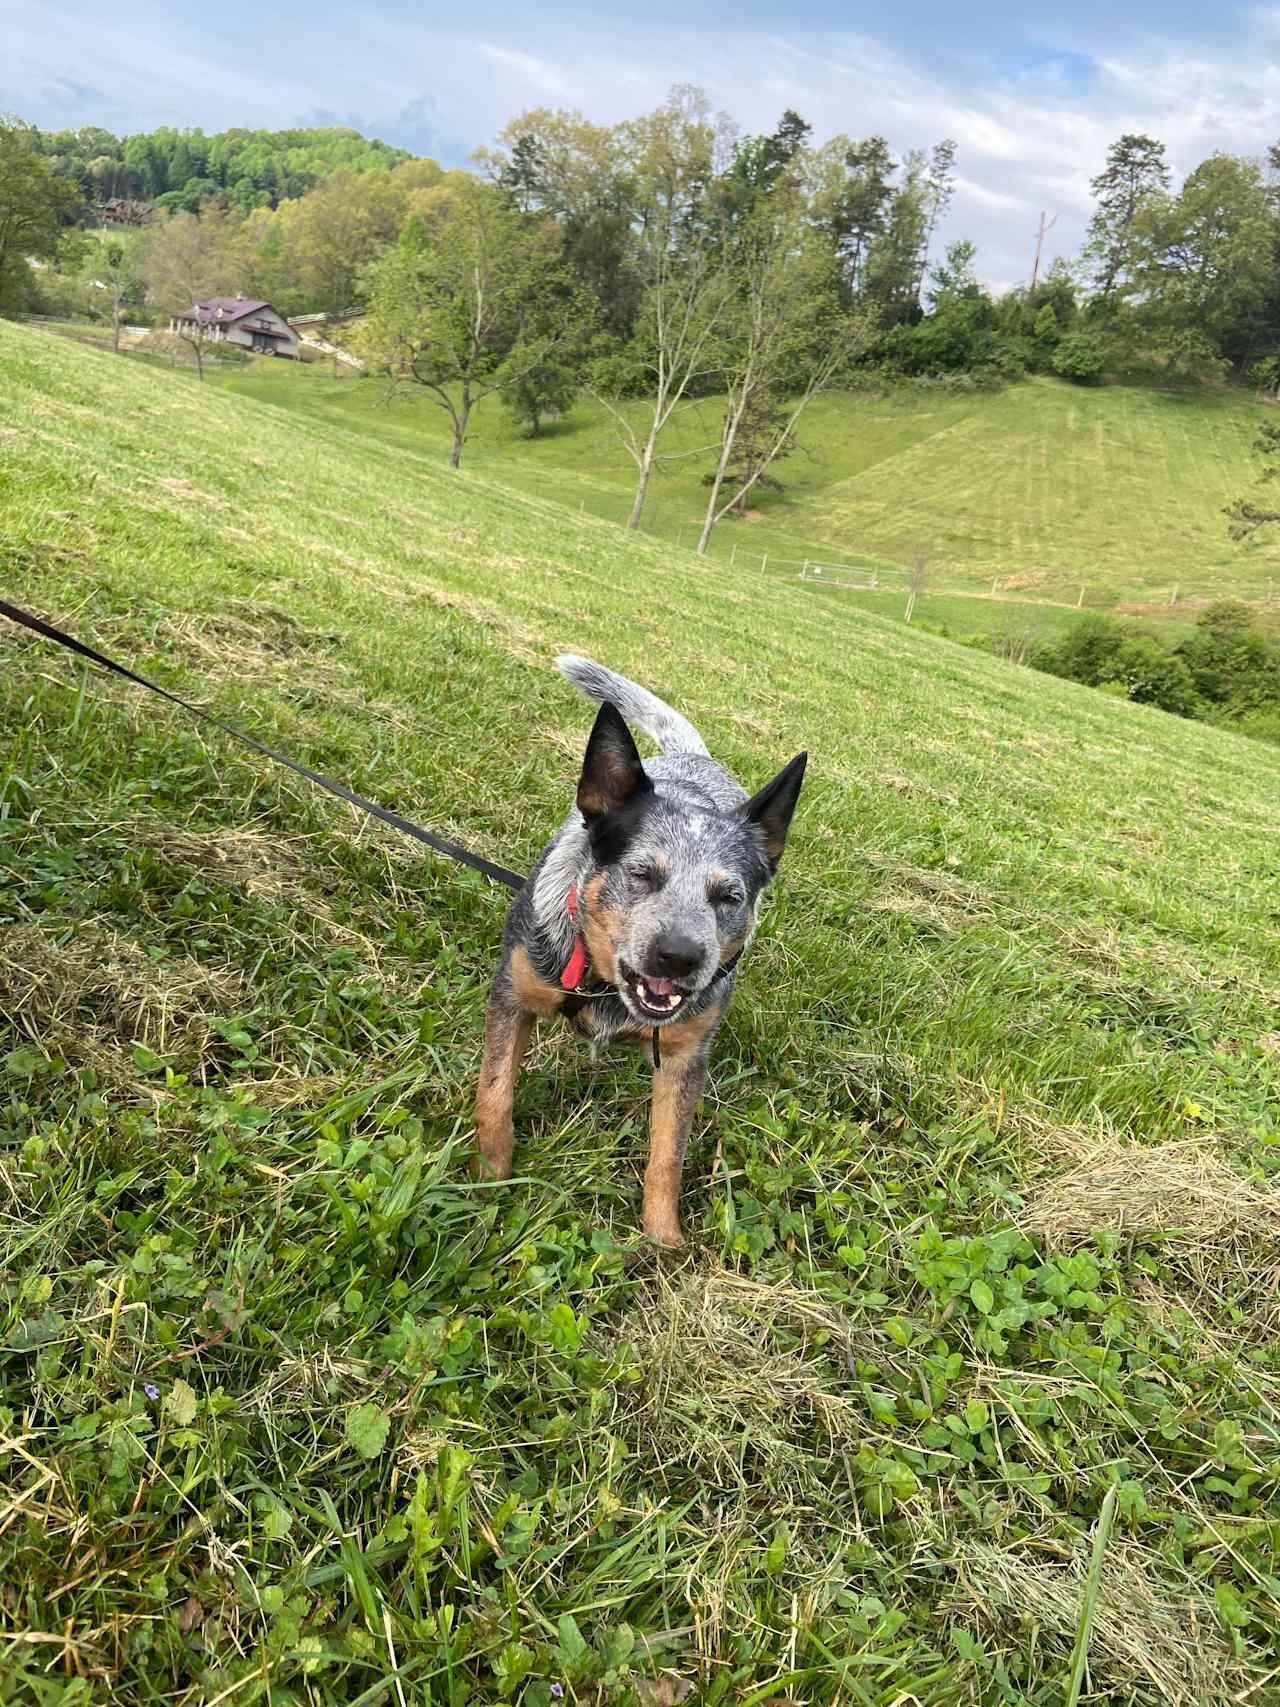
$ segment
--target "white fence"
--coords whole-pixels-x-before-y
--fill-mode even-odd
[[[826,564],[806,559],[801,564],[798,579],[843,587],[872,589],[884,587],[896,590],[904,584],[903,572],[899,569]]]

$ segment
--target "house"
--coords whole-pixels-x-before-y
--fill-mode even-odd
[[[297,358],[300,338],[287,321],[268,302],[238,297],[213,297],[193,304],[192,309],[170,317],[170,331],[188,337],[199,335],[212,342],[224,342],[246,350]]]

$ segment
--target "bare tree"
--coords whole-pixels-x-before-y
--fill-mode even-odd
[[[716,370],[719,337],[735,284],[726,257],[724,213],[711,189],[726,163],[732,136],[725,121],[711,121],[705,96],[690,87],[677,87],[664,105],[646,117],[621,127],[619,134],[633,185],[633,220],[637,270],[644,287],[637,330],[626,350],[596,365],[589,390],[612,416],[623,446],[637,467],[637,484],[627,527],[638,528],[662,435],[696,383]],[[644,401],[638,423],[626,404],[640,390]]]
[[[96,281],[108,294],[111,308],[113,352],[119,353],[121,328],[127,301],[141,285],[144,237],[139,231],[124,230],[111,232],[102,239],[96,270],[102,276]]]
[[[741,231],[735,234],[727,266],[734,291],[724,314],[719,341],[726,399],[718,457],[697,550],[704,555],[716,524],[731,510],[740,509],[746,496],[790,445],[803,411],[826,388],[861,342],[870,317],[840,311],[838,262],[832,244],[811,225],[805,202],[791,187],[781,187],[760,200]],[[746,465],[731,472],[739,446],[750,440]]]
[[[908,595],[905,613],[905,622],[911,623],[918,596],[924,591],[927,582],[928,556],[924,551],[917,551],[914,555],[907,576]]]

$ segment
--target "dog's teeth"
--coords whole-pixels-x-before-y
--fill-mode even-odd
[[[683,1000],[682,994],[675,992],[670,999],[672,1007],[678,1006]]]

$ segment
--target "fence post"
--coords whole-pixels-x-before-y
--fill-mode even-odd
[[[993,579],[990,597],[995,598],[998,586],[998,578],[993,578]]]
[[[764,579],[768,558],[768,553],[762,554],[761,575]]]
[[[1172,591],[1170,599],[1170,607],[1172,608],[1176,604],[1178,595],[1178,588],[1176,585]]]
[[[1076,603],[1077,608],[1082,608],[1085,591],[1085,586],[1082,582]]]
[[[731,548],[731,555],[730,568],[734,567],[736,562],[736,541]]]
[[[676,544],[678,549],[682,548],[683,538],[683,528],[682,526],[677,529],[677,537]]]

